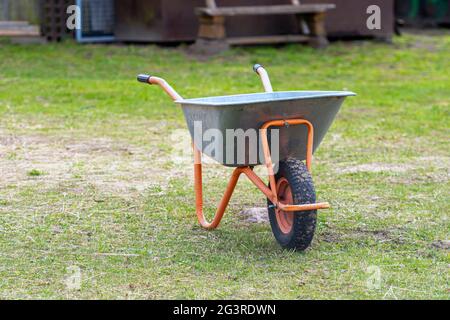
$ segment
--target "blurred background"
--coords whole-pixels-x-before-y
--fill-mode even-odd
[[[198,20],[194,11],[196,7],[205,6],[205,1],[201,0],[27,0],[0,0],[0,36],[14,37],[17,41],[30,42],[45,42],[60,41],[66,38],[73,38],[80,42],[134,42],[167,43],[190,42],[195,40],[198,28]],[[302,4],[334,3],[337,7],[327,13],[326,26],[329,38],[354,38],[369,37],[390,40],[398,25],[418,27],[433,27],[448,26],[450,22],[450,0],[303,0]],[[234,37],[285,34],[291,32],[295,27],[295,17],[277,16],[264,16],[264,20],[257,16],[240,16],[227,18],[226,25],[227,35]],[[367,7],[374,4],[381,6],[382,30],[370,30],[366,27]],[[75,31],[66,29],[67,7],[73,4],[81,7],[81,30]],[[286,4],[291,2],[284,0],[218,0],[217,4],[221,6]]]

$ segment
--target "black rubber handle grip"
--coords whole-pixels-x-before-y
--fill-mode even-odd
[[[259,64],[255,64],[253,67],[254,72],[258,73],[257,72],[257,71],[260,67],[264,67],[263,66]]]
[[[150,84],[149,80],[151,77],[150,75],[142,74],[141,74],[137,76],[137,80],[140,82]]]

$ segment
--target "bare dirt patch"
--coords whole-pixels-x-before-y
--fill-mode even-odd
[[[369,172],[375,173],[382,172],[400,172],[400,173],[415,169],[415,167],[411,165],[407,164],[401,165],[394,164],[378,163],[369,163],[367,164],[362,164],[343,168],[335,170],[339,173],[343,173],[344,174],[348,173]]]
[[[448,180],[448,175],[450,168],[450,157],[438,156],[429,156],[427,157],[418,157],[407,163],[379,163],[381,162],[372,163],[349,165],[337,167],[334,171],[338,174],[358,173],[362,172],[379,173],[385,172],[392,173],[405,173],[416,170],[423,169],[434,169],[446,171],[437,177],[440,180]],[[436,174],[429,174],[434,177]]]
[[[246,209],[239,212],[239,216],[246,222],[251,223],[265,223],[269,221],[268,216],[268,211],[266,207],[256,207],[254,208]]]
[[[46,189],[54,188],[61,184],[71,184],[82,190],[88,186],[93,186],[101,192],[123,195],[130,195],[157,186],[164,190],[172,176],[181,176],[186,174],[185,168],[178,167],[161,174],[168,158],[160,159],[151,144],[147,147],[132,145],[128,143],[107,138],[89,138],[61,137],[41,135],[17,135],[6,132],[0,132],[0,166],[2,170],[0,181],[0,188],[11,186],[21,187],[32,186],[39,186]],[[39,175],[30,175],[29,172],[39,172]]]
[[[439,240],[432,243],[432,246],[439,249],[450,250],[450,240]]]
[[[338,243],[346,240],[355,241],[367,239],[373,240],[379,243],[383,243],[387,242],[397,244],[402,244],[406,242],[406,240],[399,229],[368,230],[359,228],[353,229],[347,229],[345,230],[332,228],[325,230],[317,235],[318,241],[322,241],[332,243]]]
[[[330,243],[337,243],[341,242],[342,238],[342,235],[334,231],[329,230],[325,230],[317,235],[317,237],[318,241],[322,241]]]

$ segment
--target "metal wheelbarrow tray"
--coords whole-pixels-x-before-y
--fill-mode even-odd
[[[181,105],[193,141],[194,157],[194,183],[197,219],[203,228],[215,229],[219,224],[241,174],[245,174],[250,180],[267,198],[270,224],[275,237],[282,247],[298,250],[305,250],[310,244],[314,234],[317,216],[317,210],[329,208],[328,202],[316,202],[316,195],[311,175],[312,155],[319,145],[333,121],[345,98],[356,94],[346,91],[301,91],[273,92],[267,72],[261,65],[255,65],[254,70],[261,78],[266,93],[259,93],[188,99],[183,99],[164,79],[147,75],[138,75],[138,81],[146,83],[159,85],[177,104]],[[225,166],[235,167],[221,201],[211,222],[206,221],[203,211],[202,172],[202,152]],[[267,168],[269,184],[265,183],[253,170],[254,165],[264,164]],[[237,132],[244,136],[239,144]]]
[[[276,119],[306,119],[314,126],[313,152],[317,149],[339,110],[345,98],[354,94],[350,92],[340,91],[292,91],[288,92],[272,92],[178,100],[174,102],[181,105],[192,138],[196,146],[205,154],[226,166],[234,167],[263,164],[263,157],[252,157],[257,161],[252,161],[246,144],[244,161],[239,161],[236,155],[232,161],[226,161],[225,154],[230,151],[227,147],[229,143],[226,132],[238,128],[246,131],[250,129],[259,130],[266,122]],[[279,130],[279,160],[290,158],[305,160],[307,152],[307,128],[304,126],[280,127]],[[211,141],[216,145],[206,145],[199,140],[207,131],[213,129],[219,130],[223,137],[224,141]],[[194,136],[194,122],[201,123],[201,135]],[[233,143],[233,156],[238,154],[237,143]],[[258,148],[257,153],[260,154],[261,143],[259,135],[257,135],[258,140],[257,144]],[[223,148],[222,152],[211,153],[211,149],[216,151]],[[269,129],[269,142],[271,135],[271,130]]]

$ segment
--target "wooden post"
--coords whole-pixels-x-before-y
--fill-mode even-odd
[[[217,6],[215,2],[215,0],[206,0],[206,6],[211,9],[213,9],[217,8]]]
[[[199,29],[197,39],[193,46],[191,47],[191,51],[196,54],[207,55],[211,55],[219,53],[228,49],[229,45],[226,40],[225,21],[225,17],[221,16],[216,16],[200,15],[199,18]]]
[[[199,38],[208,39],[219,40],[224,39],[226,35],[225,28],[225,18],[221,16],[208,16],[204,15],[199,17],[199,25],[200,23],[198,35]]]
[[[190,47],[190,51],[196,54],[205,55],[210,55],[215,54],[228,49],[229,47],[228,43],[226,42],[225,17],[221,16],[211,16],[206,14],[202,14],[198,16],[199,28],[197,38],[195,43]],[[207,9],[217,9],[217,6],[215,0],[205,0]]]
[[[310,33],[310,37],[309,43],[312,47],[317,48],[322,48],[326,47],[329,43],[326,34],[325,23],[325,12],[320,12],[318,13],[306,14],[305,17]]]

